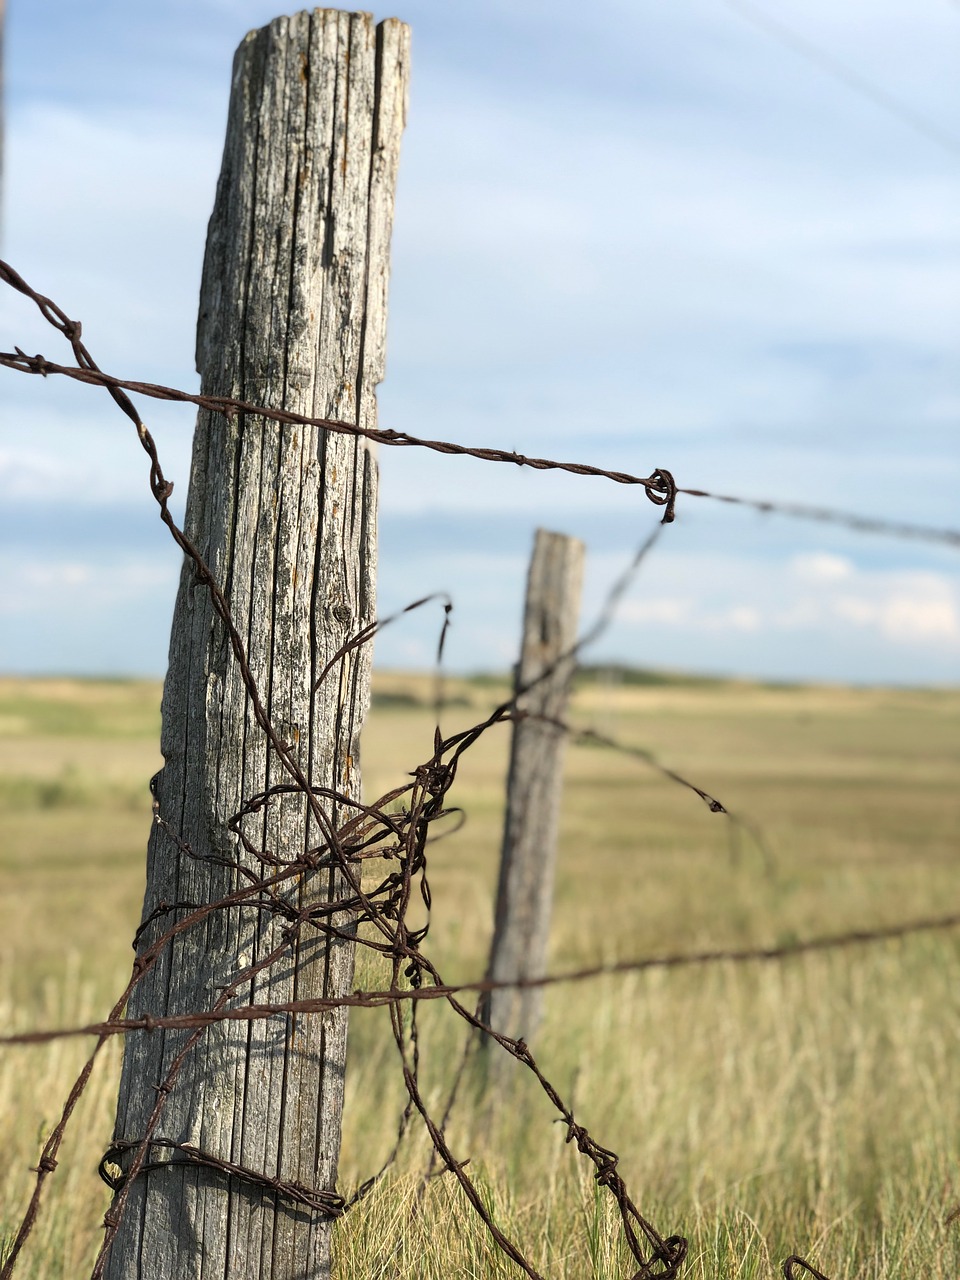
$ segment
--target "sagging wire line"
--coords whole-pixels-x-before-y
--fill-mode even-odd
[[[940,543],[960,549],[960,530],[934,527],[809,504],[744,497],[677,485],[670,471],[658,467],[647,477],[588,464],[542,458],[493,447],[473,447],[386,429],[364,428],[341,420],[313,417],[236,399],[186,392],[162,385],[118,378],[99,369],[93,362],[78,358],[78,366],[63,366],[15,347],[14,352],[0,352],[0,366],[19,372],[41,376],[58,375],[105,388],[129,416],[127,392],[165,401],[189,403],[232,420],[243,414],[287,424],[318,427],[336,433],[362,437],[386,446],[423,448],[446,455],[461,456],[544,471],[555,471],[606,479],[618,484],[642,487],[651,503],[664,507],[662,524],[673,522],[678,495],[702,498],[796,519],[835,524],[860,532]],[[0,260],[0,280],[34,301],[45,317],[69,339],[80,338],[80,322],[72,321],[49,299],[33,290],[10,265]],[[137,418],[141,432],[148,430]],[[168,482],[167,497],[173,486]]]
[[[659,969],[670,970],[719,964],[781,963],[801,956],[899,940],[915,934],[952,931],[960,927],[960,911],[946,915],[902,921],[891,925],[812,937],[775,945],[740,948],[716,948],[690,952],[669,953],[588,966],[565,972],[506,980],[479,979],[463,983],[361,990],[342,997],[324,997],[251,1005],[186,1014],[117,1018],[65,1028],[18,1032],[0,1036],[0,1046],[31,1046],[70,1038],[119,1036],[162,1029],[194,1029],[231,1021],[244,1022],[257,1021],[283,1014],[311,1014],[342,1008],[370,1008],[444,1000],[463,993],[548,988]],[[490,1034],[492,1029],[482,1024],[479,1029]]]

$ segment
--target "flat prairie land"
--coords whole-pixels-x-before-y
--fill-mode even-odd
[[[772,961],[649,970],[550,988],[535,1048],[539,1064],[600,1143],[616,1150],[631,1197],[662,1234],[690,1238],[685,1277],[747,1280],[777,1276],[783,1257],[800,1253],[833,1280],[960,1276],[960,1015],[960,930],[943,930]],[[733,824],[643,758],[597,745],[568,745],[550,968],[556,972],[667,953],[770,945],[960,911],[957,847],[960,830],[960,691],[782,687],[715,681],[644,683],[594,677],[580,682],[570,720],[640,751],[719,798],[740,822]],[[142,897],[151,774],[158,768],[159,684],[143,681],[4,680],[0,680],[0,1025],[10,1031],[100,1018],[127,977]],[[468,1159],[486,1202],[541,1275],[577,1280],[633,1276],[614,1208],[527,1071],[513,1062],[485,1089],[483,1054],[473,1054],[447,1133],[457,1159]],[[337,1277],[496,1278],[522,1274],[495,1247],[449,1174],[420,1187],[430,1145],[415,1127],[393,1170],[336,1228]],[[464,758],[450,800],[466,813],[464,826],[429,849],[433,910],[427,950],[450,982],[482,976],[491,929],[510,728],[487,733]],[[112,1044],[80,1105],[18,1275],[55,1280],[84,1276],[110,1198],[95,1169],[111,1135],[120,1048]],[[29,1196],[39,1148],[90,1045],[66,1041],[0,1050],[0,1235],[9,1240]],[[379,1167],[391,1148],[404,1095],[386,1009],[354,1011],[340,1187],[347,1194]],[[381,673],[363,742],[364,789],[369,800],[400,784],[433,751],[434,687],[429,675]],[[423,1086],[429,1106],[441,1110],[464,1047],[464,1027],[445,1006],[423,1007]],[[505,679],[448,679],[441,724],[446,734],[482,719],[507,691]],[[358,984],[377,985],[385,976],[363,956]]]

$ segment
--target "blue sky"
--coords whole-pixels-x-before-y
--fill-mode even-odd
[[[668,466],[682,484],[757,497],[811,502],[935,525],[958,525],[960,374],[960,5],[951,0],[592,0],[413,0],[391,11],[413,26],[413,76],[394,231],[387,378],[379,393],[382,426],[647,473]],[[6,194],[2,257],[79,319],[95,359],[111,373],[194,388],[193,343],[200,263],[222,146],[232,52],[245,32],[279,12],[261,0],[8,1]],[[960,590],[956,552],[687,501],[646,566],[594,659],[765,677],[932,683],[960,677]],[[179,559],[147,494],[144,459],[131,430],[102,393],[0,372],[0,670],[163,673]],[[456,602],[448,655],[455,669],[507,667],[516,650],[525,564],[537,524],[580,536],[587,543],[587,615],[658,517],[638,493],[605,483],[383,449],[380,601],[384,612],[438,589]],[[193,417],[186,408],[140,405],[183,497]],[[380,637],[376,658],[385,666],[427,665],[439,619],[418,613]],[[0,294],[0,346],[63,355],[23,300]],[[762,24],[769,14],[808,44],[787,43]],[[845,72],[884,95],[885,106],[841,78]]]

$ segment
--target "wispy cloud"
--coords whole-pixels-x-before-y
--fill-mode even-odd
[[[387,381],[381,391],[381,422],[392,427],[648,472],[661,464],[695,487],[822,503],[943,524],[955,522],[960,328],[960,172],[935,147],[711,0],[655,6],[598,0],[589,24],[575,0],[409,1],[404,10],[414,29],[413,87],[395,224]],[[275,16],[269,0],[160,0],[147,6],[104,0],[85,8],[59,1],[11,9],[5,256],[79,318],[98,362],[113,372],[192,386],[194,321],[204,236],[219,165],[232,51],[246,29]],[[785,674],[902,679],[947,678],[956,657],[958,595],[942,561],[876,546],[868,561],[847,538],[823,543],[798,526],[745,524],[688,507],[609,639],[609,651],[650,662]],[[161,538],[150,553],[151,507],[140,448],[104,394],[6,374],[0,435],[5,595],[17,618],[0,663],[65,665],[56,638],[91,669],[129,651],[143,630],[132,599],[160,637],[148,659],[162,669],[167,625],[157,605],[177,561]],[[437,586],[456,589],[459,613],[451,650],[461,665],[505,665],[512,658],[527,547],[535,523],[579,534],[595,549],[596,597],[610,547],[628,548],[649,514],[639,497],[586,481],[383,450],[383,597],[388,607]],[[783,0],[777,15],[928,116],[947,120],[958,104],[951,43],[960,27],[949,6]],[[145,403],[180,503],[186,490],[192,413]],[[0,294],[0,347],[64,352],[23,301]],[[404,631],[403,645],[386,634],[378,652],[389,662],[432,653],[432,637]],[[131,555],[122,571],[112,550],[124,528]],[[93,598],[97,620],[73,625]]]
[[[684,654],[695,653],[697,638],[702,637],[700,665],[709,665],[713,655],[715,669],[743,670],[736,657],[738,637],[750,637],[750,656],[757,662],[757,643],[763,646],[762,664],[769,674],[798,675],[798,656],[812,674],[827,675],[831,660],[846,679],[876,679],[878,671],[899,671],[916,682],[960,679],[960,583],[955,575],[923,569],[881,570],[857,566],[851,559],[828,552],[809,552],[772,564],[719,555],[697,562],[665,554],[621,610],[616,639],[622,647],[630,629],[643,651],[665,654],[671,644],[681,643]],[[719,656],[714,641],[728,636]]]

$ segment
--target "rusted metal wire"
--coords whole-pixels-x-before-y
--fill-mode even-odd
[[[141,1165],[140,1174],[187,1164],[200,1166],[240,1180],[314,1211],[325,1217],[335,1218],[341,1216],[347,1207],[347,1201],[336,1193],[309,1188],[297,1182],[283,1180],[256,1173],[242,1166],[215,1156],[189,1143],[154,1137],[147,1146],[180,1153],[182,1159],[155,1160]],[[112,1142],[98,1165],[98,1175],[115,1192],[122,1190],[127,1178],[119,1161],[127,1151],[136,1149],[140,1144],[139,1140]]]
[[[427,852],[436,824],[456,811],[449,801],[461,758],[484,734],[518,716],[519,690],[476,725],[445,737],[437,727],[433,755],[414,769],[411,782],[366,805],[311,781],[267,713],[225,596],[197,549],[176,522],[168,506],[173,486],[162,470],[155,443],[127,392],[190,403],[229,416],[244,414],[286,423],[305,423],[398,445],[597,477],[643,488],[651,502],[664,509],[662,521],[615,584],[597,622],[571,650],[575,655],[606,627],[629,581],[673,516],[678,493],[706,497],[907,537],[922,537],[960,546],[960,534],[822,509],[767,503],[678,488],[670,472],[658,467],[647,477],[490,449],[479,449],[293,414],[288,411],[119,379],[101,372],[81,339],[81,326],[1,262],[0,280],[29,298],[71,345],[76,365],[62,366],[23,352],[0,353],[0,365],[35,375],[59,374],[105,388],[133,425],[149,460],[149,486],[172,537],[193,565],[195,581],[207,592],[224,627],[257,723],[280,761],[285,780],[245,799],[226,827],[239,848],[260,860],[261,874],[225,855],[216,859],[234,872],[237,888],[214,903],[161,902],[147,914],[134,939],[137,952],[130,980],[105,1021],[86,1026],[2,1036],[0,1045],[36,1044],[71,1035],[95,1035],[97,1044],[72,1089],[36,1166],[36,1186],[0,1276],[8,1280],[35,1223],[46,1179],[55,1171],[60,1143],[101,1048],[111,1036],[174,1028],[191,1031],[156,1088],[156,1100],[143,1133],[115,1137],[101,1161],[101,1175],[116,1192],[91,1280],[101,1276],[134,1180],[148,1170],[186,1162],[240,1180],[326,1216],[337,1216],[361,1199],[381,1174],[366,1180],[349,1200],[330,1189],[303,1187],[230,1162],[161,1134],[164,1110],[184,1062],[210,1026],[217,1022],[317,1013],[334,1007],[388,1007],[407,1098],[394,1148],[380,1173],[390,1165],[414,1116],[420,1116],[441,1166],[453,1176],[497,1245],[532,1280],[540,1275],[521,1249],[501,1231],[445,1133],[450,1107],[436,1120],[421,1091],[417,1009],[422,1000],[443,1001],[473,1032],[490,1037],[531,1072],[580,1155],[592,1166],[597,1183],[612,1196],[634,1264],[633,1280],[670,1280],[680,1273],[688,1245],[681,1235],[662,1236],[633,1201],[618,1170],[619,1156],[592,1137],[550,1081],[523,1040],[504,1036],[487,1025],[457,997],[467,992],[570,983],[612,974],[721,962],[782,961],[796,955],[959,926],[957,914],[771,946],[646,957],[509,983],[447,984],[425,950],[431,907]],[[210,1007],[182,1015],[120,1016],[132,991],[182,932],[199,927],[212,913],[252,908],[285,922],[279,945],[221,989]],[[346,939],[346,930],[333,922],[346,915],[351,919],[350,938],[388,961],[390,978],[384,988],[354,991],[350,996],[239,1006],[232,1003],[254,975],[296,959],[303,934]],[[320,834],[316,846],[287,860],[255,845],[246,834],[245,821],[281,795],[302,793]],[[644,750],[559,723],[560,728],[594,744],[626,751],[697,794],[714,813],[729,815],[721,802]],[[301,908],[294,902],[293,887],[322,867],[340,871],[340,897]],[[350,637],[326,666],[318,682],[335,677],[341,661],[391,619],[386,619]],[[154,817],[180,858],[197,856],[161,811],[154,786]],[[787,1280],[801,1267],[820,1280],[826,1279],[796,1254],[783,1263]],[[414,928],[408,924],[409,907],[417,898],[426,912],[427,924]],[[378,883],[365,886],[361,874],[372,863],[383,868]],[[451,604],[445,600],[440,657]],[[155,1158],[164,1148],[171,1153],[165,1162]],[[349,815],[335,824],[332,812]]]
[[[115,1178],[116,1197],[104,1220],[105,1234],[90,1280],[101,1277],[133,1183],[150,1162],[150,1153],[164,1137],[157,1129],[184,1062],[213,1020],[228,1014],[236,992],[255,974],[296,956],[299,937],[310,929],[330,938],[346,936],[332,921],[346,913],[359,933],[356,941],[389,958],[392,973],[388,991],[443,989],[443,978],[421,948],[429,929],[430,890],[426,875],[429,826],[450,812],[445,802],[463,752],[492,726],[505,720],[516,704],[508,704],[468,733],[443,739],[438,728],[434,756],[415,770],[412,782],[370,807],[312,784],[271,721],[249,667],[244,646],[223,592],[199,553],[175,521],[168,507],[172,486],[163,473],[154,441],[120,382],[101,373],[81,338],[81,326],[4,264],[0,277],[34,301],[45,318],[69,340],[77,365],[68,375],[104,386],[134,426],[150,461],[150,486],[164,522],[194,568],[195,581],[207,591],[226,631],[255,719],[274,750],[289,781],[247,798],[228,826],[245,851],[252,848],[243,831],[243,819],[286,789],[302,792],[321,835],[320,845],[285,863],[264,850],[255,850],[266,870],[260,876],[227,857],[219,860],[233,867],[241,888],[210,904],[159,904],[150,923],[177,916],[150,946],[143,928],[139,932],[140,950],[123,1000],[180,932],[195,927],[212,913],[251,904],[286,921],[280,945],[222,989],[213,1005],[190,1019],[191,1032],[156,1088],[156,1099],[143,1135],[117,1137],[104,1167]],[[675,1276],[686,1246],[678,1237],[665,1241],[637,1210],[616,1171],[616,1156],[595,1142],[560,1099],[523,1042],[494,1037],[532,1070],[576,1139],[578,1150],[596,1166],[598,1178],[619,1204],[626,1239],[643,1278]],[[386,995],[409,1102],[406,1114],[419,1113],[446,1167],[453,1173],[498,1246],[531,1277],[539,1275],[517,1246],[503,1234],[484,1205],[463,1160],[457,1160],[431,1116],[419,1088],[419,1046],[414,1005],[405,1021],[402,1000]],[[30,1207],[0,1275],[9,1278],[36,1218],[43,1181],[55,1168],[55,1149],[89,1076],[89,1066],[71,1091],[71,1103],[42,1155]],[[346,887],[343,898],[298,909],[283,892],[287,883],[329,865],[338,867]],[[653,502],[664,507],[664,522],[672,520],[676,488],[669,473],[657,469],[644,485]],[[360,858],[375,856],[374,849],[391,869],[374,889],[365,891],[360,878]],[[61,371],[59,367],[17,351],[7,366],[40,373]],[[195,856],[161,813],[154,788],[154,814],[182,858]],[[428,925],[410,929],[405,918],[415,890],[428,913]],[[327,679],[350,650],[370,639],[370,631],[346,641],[322,675]],[[444,995],[451,1007],[479,1029],[483,1026],[449,992]],[[332,822],[328,801],[354,815],[338,827]],[[238,1168],[238,1176],[266,1185],[270,1175]],[[161,1025],[161,1015],[146,1015],[140,1022],[147,1033]],[[399,816],[385,807],[402,797],[407,806]],[[220,404],[221,411],[249,412],[252,407]]]
[[[813,1277],[817,1280],[828,1280],[827,1276],[804,1259],[796,1255],[792,1255],[783,1262],[782,1269],[785,1280],[798,1280],[798,1269]]]
[[[920,918],[880,927],[816,936],[775,945],[740,948],[714,948],[686,952],[668,953],[587,966],[567,971],[506,981],[480,979],[454,984],[435,983],[420,987],[396,986],[382,989],[358,990],[343,997],[320,997],[276,1003],[247,1005],[180,1015],[147,1015],[137,1018],[112,1018],[104,1021],[58,1029],[27,1031],[0,1036],[0,1046],[41,1044],[64,1038],[122,1035],[165,1028],[180,1030],[207,1026],[224,1021],[255,1021],[283,1014],[311,1014],[339,1008],[366,1008],[444,1000],[468,992],[485,993],[493,991],[553,987],[657,969],[675,969],[723,963],[738,964],[788,961],[799,956],[903,939],[914,934],[950,931],[960,928],[960,912],[936,917]],[[336,911],[345,909],[342,901],[337,902]],[[196,912],[191,924],[202,916]],[[209,909],[222,908],[222,901]]]
[[[232,418],[244,414],[283,423],[316,426],[332,432],[364,437],[387,446],[424,448],[436,452],[546,471],[553,470],[606,479],[619,484],[643,487],[650,501],[664,508],[663,525],[674,521],[677,495],[715,500],[725,504],[742,506],[763,513],[841,525],[860,532],[937,542],[960,548],[960,531],[871,516],[810,504],[759,499],[678,486],[670,471],[658,467],[647,477],[592,465],[537,457],[495,447],[472,447],[449,441],[428,439],[392,430],[365,428],[340,420],[306,416],[284,409],[229,398],[186,392],[172,387],[121,378],[105,373],[88,358],[77,354],[81,324],[68,318],[54,302],[36,291],[7,263],[0,259],[0,281],[34,301],[46,319],[74,344],[77,366],[62,366],[38,354],[31,356],[16,346],[13,352],[0,352],[0,365],[19,372],[42,376],[57,375],[106,388],[129,417],[127,392],[165,401],[187,403]]]

